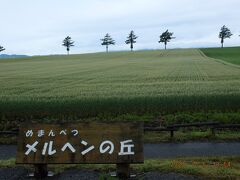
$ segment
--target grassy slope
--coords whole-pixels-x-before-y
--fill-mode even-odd
[[[193,49],[187,50],[151,51],[134,52],[101,53],[94,54],[63,56],[35,57],[22,59],[0,60],[0,112],[2,116],[8,113],[12,115],[16,114],[18,117],[36,115],[39,117],[47,116],[60,113],[68,115],[93,116],[105,113],[117,114],[126,113],[141,113],[186,111],[219,110],[224,111],[239,110],[240,104],[240,69],[222,64],[202,56],[199,50]]]
[[[201,49],[204,53],[206,55],[212,58],[220,59],[230,63],[240,65],[240,47],[233,47],[229,48],[209,48]]]

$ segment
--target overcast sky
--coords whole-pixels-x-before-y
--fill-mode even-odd
[[[170,32],[173,32],[176,37],[167,47],[172,48],[209,47],[220,46],[220,41],[217,37],[221,26],[225,25],[230,28],[233,34],[232,38],[225,41],[225,46],[233,46],[240,45],[240,9],[240,0],[117,0],[41,0],[37,1],[33,0],[0,0],[0,24],[0,44],[7,49],[3,53],[14,54],[41,55],[52,54],[62,54],[66,53],[65,48],[61,46],[62,40],[68,35],[72,37],[76,45],[72,48],[70,52],[75,54],[82,53],[104,51],[104,47],[100,45],[100,39],[108,32],[116,41],[116,45],[110,47],[110,50],[128,50],[129,48],[124,42],[130,30],[134,30],[139,37],[134,49],[163,49],[163,44],[158,44],[159,35],[168,28]]]

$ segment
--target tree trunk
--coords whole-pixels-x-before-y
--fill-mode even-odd
[[[222,43],[221,48],[223,48],[223,42],[222,41],[221,45]]]
[[[69,55],[69,52],[70,48],[68,46],[67,48],[67,55]]]
[[[133,50],[133,44],[131,42],[131,46],[130,47],[132,52]]]
[[[108,52],[108,45],[106,45],[106,52]]]
[[[165,44],[165,51],[166,49],[166,42]]]

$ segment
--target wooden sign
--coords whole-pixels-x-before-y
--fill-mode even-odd
[[[104,164],[109,163],[114,164],[129,163],[143,163],[144,159],[143,152],[143,124],[138,122],[134,123],[98,123],[95,122],[91,123],[61,124],[22,124],[20,127],[16,163],[19,164],[66,164],[71,163],[75,164],[90,163],[99,163]]]

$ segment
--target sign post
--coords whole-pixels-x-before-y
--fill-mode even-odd
[[[47,177],[48,173],[47,166],[47,164],[34,164],[34,177],[42,179],[41,178]]]
[[[130,177],[130,164],[126,163],[127,164],[117,164],[117,168],[116,166],[117,170],[117,176],[120,178],[125,178]]]
[[[138,122],[116,123],[104,123],[90,122],[88,123],[62,124],[22,124],[20,127],[16,163],[19,164],[33,164],[35,167],[35,171],[34,175],[38,177],[43,177],[47,176],[47,164],[117,164],[117,175],[120,177],[130,177],[130,164],[144,163],[143,148],[143,124]]]

